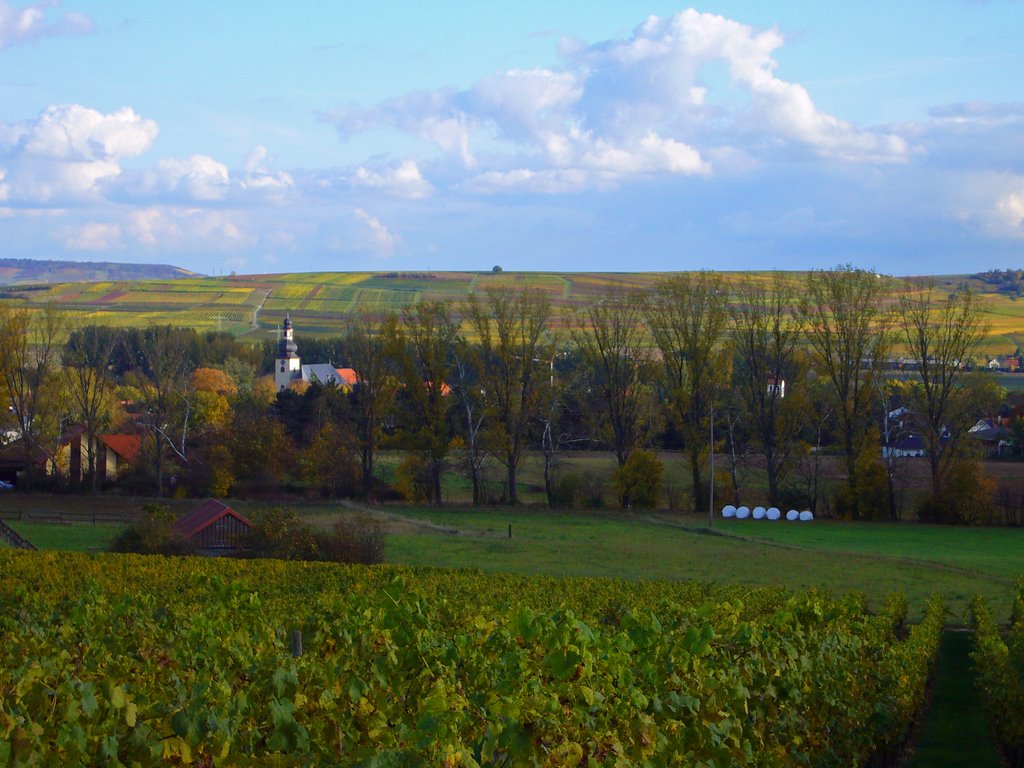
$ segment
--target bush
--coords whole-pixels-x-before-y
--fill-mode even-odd
[[[399,464],[396,470],[395,487],[407,501],[415,503],[426,503],[432,496],[432,478],[429,465],[424,458],[416,454],[407,454]]]
[[[625,464],[617,469],[613,477],[614,488],[621,501],[623,508],[653,509],[657,507],[660,497],[664,466],[654,452],[640,449],[631,452]]]
[[[167,505],[156,503],[147,503],[142,506],[140,517],[136,523],[125,527],[115,538],[111,545],[111,550],[115,552],[146,554],[179,555],[193,554],[194,550],[188,540],[178,534],[174,528],[176,518]]]
[[[291,508],[276,507],[257,515],[253,522],[253,527],[245,539],[245,545],[255,556],[292,560],[309,560],[316,559],[316,545],[313,533],[300,519],[297,513]]]
[[[332,562],[370,564],[383,563],[385,542],[385,521],[365,513],[360,513],[341,520],[335,524],[331,533],[315,533],[315,539],[318,559]]]
[[[973,458],[962,458],[955,461],[943,483],[938,496],[929,493],[921,502],[918,508],[919,519],[925,522],[952,524],[978,524],[991,523],[994,515],[994,482],[986,476],[979,462]]]
[[[563,509],[575,507],[579,502],[582,482],[581,476],[576,472],[558,473],[553,477],[551,483],[551,492],[549,503],[551,507]]]
[[[604,505],[606,478],[600,474],[587,470],[581,474],[578,495],[578,502],[581,507],[594,510],[602,509]]]

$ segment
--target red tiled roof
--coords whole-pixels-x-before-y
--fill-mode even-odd
[[[130,434],[101,434],[97,436],[102,443],[119,456],[126,461],[131,462],[137,459],[141,451],[142,443],[142,439],[140,435]]]
[[[348,386],[355,386],[358,382],[358,373],[352,368],[338,368],[336,370],[338,374]]]
[[[252,527],[251,521],[222,502],[215,499],[209,499],[194,510],[178,520],[175,524],[175,531],[186,538],[190,538],[205,528],[226,516],[231,516],[239,520],[248,526]]]

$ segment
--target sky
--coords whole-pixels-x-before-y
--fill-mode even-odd
[[[595,271],[827,268],[847,263],[889,274],[951,274],[1024,266],[1024,4],[1019,0],[721,1],[693,7],[654,0],[518,0],[514,3],[298,1],[294,3],[86,0],[29,3],[0,0],[0,257],[170,263],[207,274],[325,271],[520,270]]]

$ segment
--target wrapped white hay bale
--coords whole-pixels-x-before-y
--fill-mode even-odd
[[[813,521],[814,517],[812,512],[806,510],[799,513],[799,520],[805,522],[809,521]]]
[[[724,518],[733,518],[736,514],[736,507],[730,504],[724,506],[721,511],[721,516]]]
[[[771,507],[767,509],[766,514],[767,519],[771,521],[775,521],[779,520],[781,516],[781,511],[776,507]]]
[[[796,509],[792,509],[787,512],[786,517],[787,521],[795,521],[799,519],[799,513]]]
[[[737,519],[747,519],[750,515],[750,509],[746,506],[741,506],[737,508],[735,515]]]
[[[766,509],[762,506],[758,506],[753,509],[752,514],[753,519],[758,520],[764,519],[766,513]]]

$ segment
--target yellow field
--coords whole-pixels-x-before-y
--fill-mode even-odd
[[[300,273],[163,280],[54,284],[42,286],[9,286],[5,302],[32,307],[54,302],[79,316],[82,322],[128,327],[167,323],[204,329],[217,328],[260,339],[289,312],[299,327],[330,333],[342,333],[353,314],[397,311],[420,302],[439,299],[461,301],[471,293],[482,294],[489,288],[530,288],[544,292],[557,308],[584,305],[611,291],[650,291],[666,273],[555,273],[502,272],[360,273]],[[981,296],[990,330],[981,350],[985,355],[1008,354],[1024,344],[1024,300],[993,292],[990,285],[958,275],[934,278],[939,294],[955,291],[966,281]],[[744,280],[767,281],[773,277],[769,272],[722,272],[727,285]],[[903,278],[883,278],[892,298],[907,284]],[[787,273],[794,285],[801,286],[805,273]],[[257,327],[253,327],[253,313],[260,305]]]

